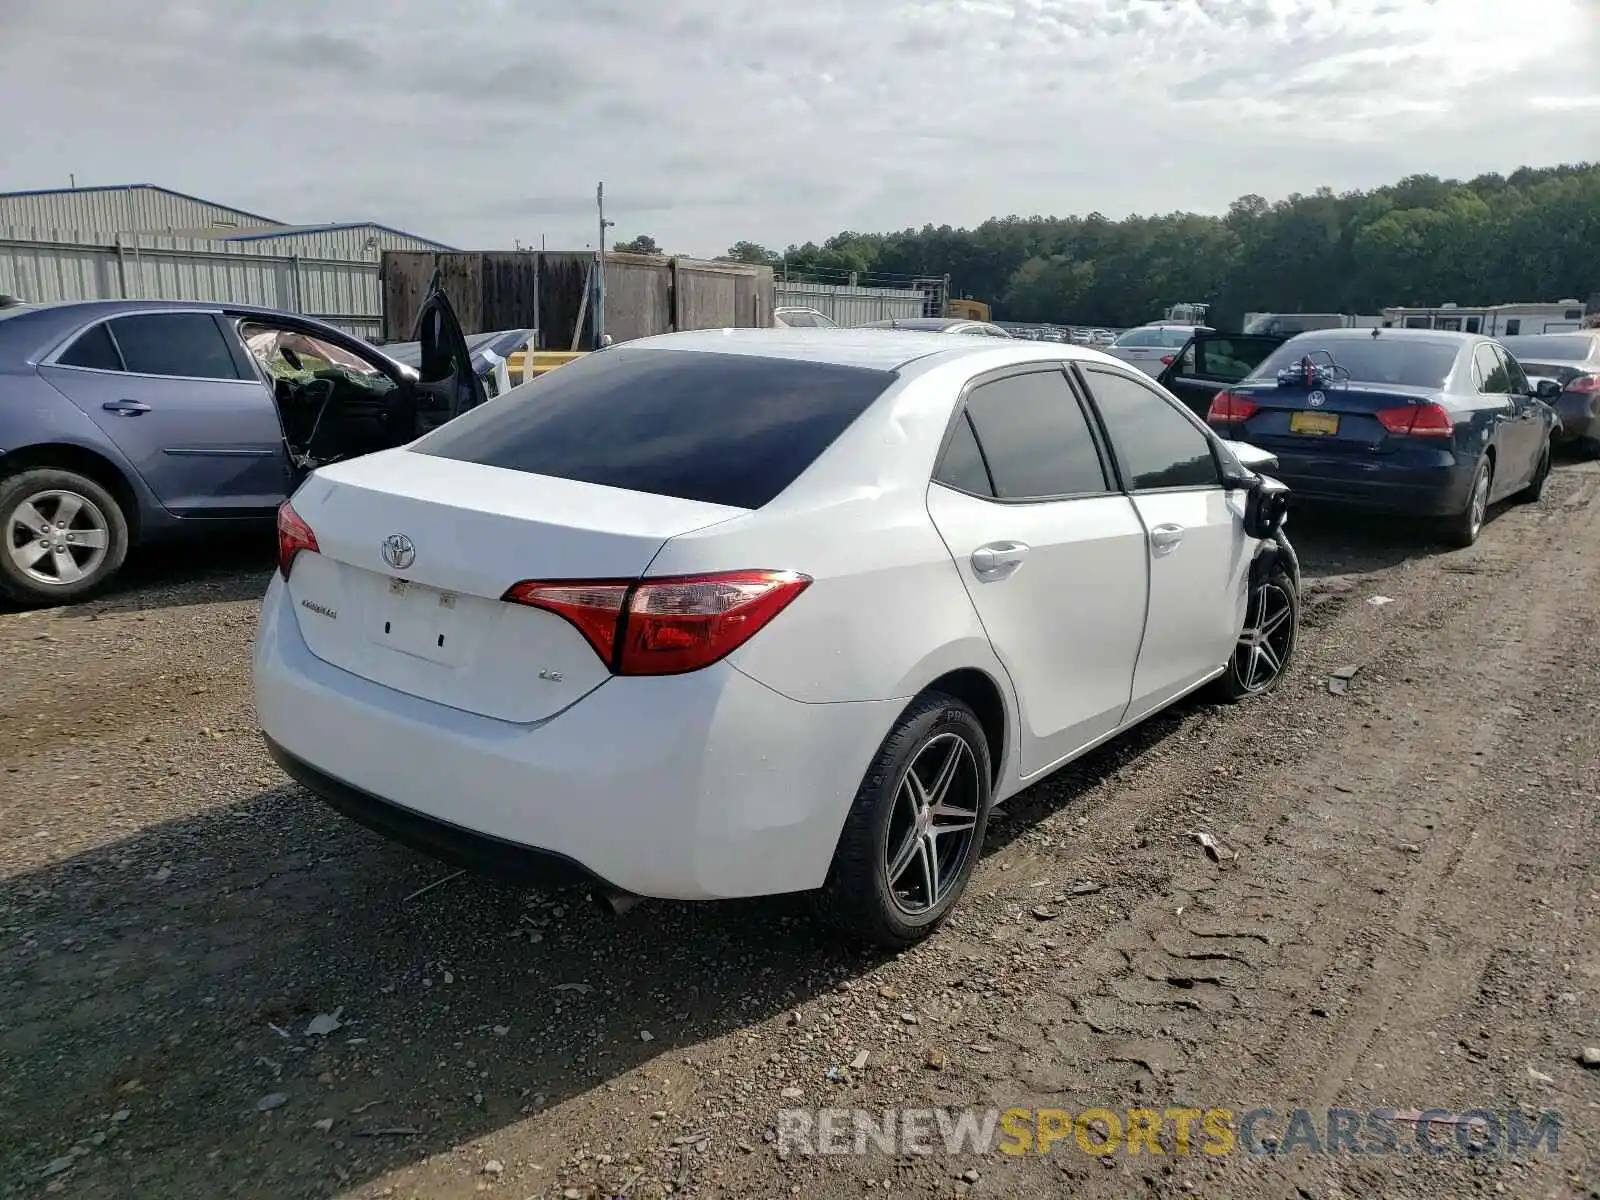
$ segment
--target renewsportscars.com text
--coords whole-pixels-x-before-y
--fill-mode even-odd
[[[1095,1155],[1274,1155],[1388,1156],[1499,1155],[1530,1151],[1557,1152],[1561,1113],[1546,1109],[1531,1117],[1520,1109],[1412,1110],[1403,1114],[1393,1109],[1248,1109],[1172,1107],[1161,1109],[1092,1107],[1077,1111],[1062,1109],[784,1109],[778,1113],[777,1138],[779,1153],[798,1155],[949,1155],[1002,1153],[1015,1156],[1067,1152]]]

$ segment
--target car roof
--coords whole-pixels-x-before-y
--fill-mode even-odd
[[[1036,342],[1019,339],[985,338],[934,332],[918,338],[907,338],[895,330],[878,328],[784,330],[744,328],[689,331],[659,335],[621,343],[606,353],[630,349],[662,349],[694,352],[736,354],[894,371],[910,363],[936,356],[944,360],[977,355],[991,355],[995,366],[1031,361],[1070,360],[1101,363],[1125,370],[1127,365],[1098,351],[1065,343]]]

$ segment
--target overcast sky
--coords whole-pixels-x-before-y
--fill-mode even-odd
[[[652,0],[270,0],[150,0],[0,0],[0,186],[0,190],[149,181],[287,221],[376,220],[465,248],[592,244],[595,182],[604,179],[617,235],[651,234],[672,251],[713,255],[743,237],[778,247],[838,233],[979,222],[992,215],[1222,210],[1239,194],[1374,186],[1417,171],[1462,176],[1600,157],[1600,0]]]

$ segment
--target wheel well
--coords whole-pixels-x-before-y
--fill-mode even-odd
[[[990,755],[992,782],[998,783],[1005,746],[1006,718],[1004,699],[999,688],[990,676],[978,669],[970,668],[950,672],[929,684],[926,691],[944,693],[964,702],[973,710],[983,730]]]
[[[92,450],[73,445],[52,443],[28,446],[0,456],[0,476],[8,476],[23,470],[41,467],[53,467],[77,472],[97,482],[109,492],[121,508],[129,530],[130,543],[138,543],[140,531],[140,515],[137,497],[122,471],[108,459]]]

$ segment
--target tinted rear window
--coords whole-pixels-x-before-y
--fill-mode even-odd
[[[1503,339],[1503,345],[1520,360],[1555,361],[1583,361],[1590,357],[1598,340],[1590,335],[1551,335],[1516,337]]]
[[[447,424],[413,445],[414,450],[445,458],[619,488],[741,508],[761,508],[792,482],[896,379],[895,373],[839,365],[742,355],[618,348],[605,350],[552,371]]]
[[[1440,388],[1447,379],[1461,349],[1461,343],[1404,338],[1366,337],[1326,339],[1310,334],[1291,339],[1275,351],[1251,374],[1250,379],[1272,382],[1279,372],[1309,355],[1318,363],[1326,363],[1328,358],[1349,372],[1351,382],[1423,388]]]

